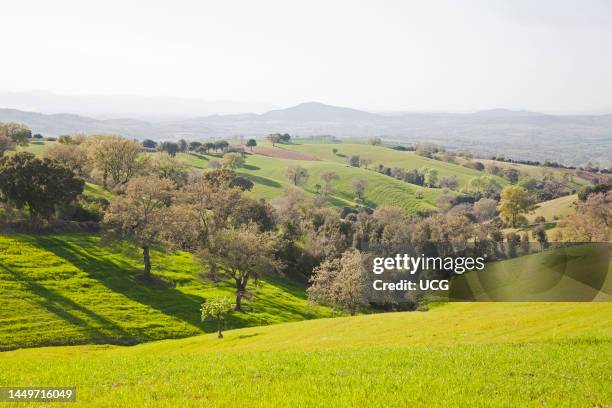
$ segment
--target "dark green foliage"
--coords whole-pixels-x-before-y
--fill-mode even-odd
[[[56,206],[67,205],[83,192],[84,181],[76,177],[71,171],[52,160],[46,159],[42,160],[29,153],[23,152],[0,159],[0,189],[4,199],[21,208],[28,207],[33,222],[40,216],[49,219],[54,213]]]
[[[604,193],[612,189],[612,182],[606,182],[608,183],[597,184],[593,186],[586,186],[582,188],[578,191],[578,198],[582,201],[586,201],[589,195],[595,193]]]
[[[150,139],[146,139],[142,142],[142,146],[146,148],[149,148],[153,149],[157,147],[157,142],[154,141]]]

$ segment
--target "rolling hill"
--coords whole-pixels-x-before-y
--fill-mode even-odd
[[[255,186],[252,191],[253,196],[269,199],[283,195],[285,188],[290,185],[286,175],[287,167],[298,165],[307,169],[309,177],[304,189],[312,196],[316,191],[315,184],[325,184],[320,178],[321,173],[325,171],[334,171],[339,177],[332,184],[337,192],[329,199],[334,206],[355,206],[355,195],[352,184],[354,180],[361,179],[366,180],[368,185],[365,192],[365,200],[367,205],[374,207],[387,204],[402,208],[409,212],[414,212],[419,210],[434,209],[437,197],[441,194],[441,189],[430,189],[406,183],[370,170],[352,167],[336,162],[300,160],[290,160],[259,155],[247,155],[246,165],[237,172],[254,182]],[[210,160],[219,159],[219,157],[208,155],[181,154],[177,156],[195,168],[204,169],[208,168]],[[418,189],[423,193],[423,199],[416,199],[415,194]]]
[[[310,321],[228,331],[220,341],[213,334],[178,340],[168,340],[130,347],[104,346],[76,346],[19,350],[0,353],[0,385],[42,386],[75,385],[77,392],[77,406],[99,406],[118,405],[129,407],[152,405],[163,407],[182,406],[312,406],[331,405],[343,407],[366,406],[605,406],[610,402],[609,379],[612,374],[608,359],[612,351],[612,305],[608,303],[465,303],[442,306],[425,313],[392,313]]]
[[[201,278],[202,268],[186,253],[162,253],[156,250],[152,256],[153,270],[159,281],[154,285],[143,284],[138,278],[142,268],[140,250],[122,242],[106,243],[97,235],[86,234],[36,235],[0,235],[0,345],[0,350],[46,345],[96,343],[115,344],[133,344],[150,340],[190,336],[213,330],[213,324],[200,322],[200,304],[210,296],[223,296],[234,297],[235,289],[231,282],[222,280],[217,283]],[[248,314],[235,315],[228,323],[230,327],[261,325],[332,315],[330,309],[308,305],[303,284],[276,277],[268,277],[252,287],[252,301],[247,301]]]

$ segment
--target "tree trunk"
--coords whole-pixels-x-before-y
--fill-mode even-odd
[[[241,301],[244,295],[245,287],[245,283],[242,279],[238,278],[237,280],[236,278],[236,300],[235,311],[242,312],[243,312],[241,305]]]
[[[148,246],[142,246],[143,250],[144,270],[144,277],[147,281],[151,279],[151,270],[150,255],[150,251]]]
[[[218,319],[218,337],[219,339],[223,338],[222,330],[223,326],[223,322],[222,319]]]

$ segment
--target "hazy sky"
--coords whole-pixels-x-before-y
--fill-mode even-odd
[[[612,111],[612,0],[549,0],[418,1],[258,0],[236,1],[227,0],[119,1],[19,0],[2,2],[0,14],[0,89],[13,91],[45,90],[63,94],[125,94],[193,97],[202,99],[270,103],[281,107],[306,101],[316,101],[371,110],[470,110],[500,107],[548,111]]]

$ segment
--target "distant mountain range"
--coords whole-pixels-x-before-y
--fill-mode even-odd
[[[99,119],[73,114],[44,114],[13,109],[0,109],[0,121],[14,121],[26,124],[35,132],[50,136],[80,132],[88,134],[99,133],[116,133],[136,139],[176,140],[182,138],[194,140],[242,137],[261,137],[274,132],[286,132],[298,137],[322,135],[333,135],[340,138],[366,138],[372,136],[379,136],[389,143],[414,143],[431,142],[453,149],[467,150],[485,155],[500,154],[515,158],[537,160],[552,160],[570,164],[584,164],[589,161],[609,166],[612,161],[612,115],[551,115],[534,112],[497,109],[465,114],[453,113],[402,113],[388,114],[372,113],[349,108],[333,106],[315,102],[309,102],[285,109],[272,110],[259,114],[252,113],[200,116],[191,118],[168,120],[116,119]]]

